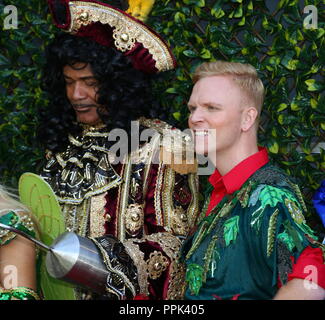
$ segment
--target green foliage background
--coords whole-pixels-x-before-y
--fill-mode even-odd
[[[313,149],[325,140],[324,56],[324,39],[325,29],[323,0],[300,1],[296,0],[269,1],[265,0],[157,0],[148,23],[171,44],[178,63],[177,71],[168,74],[163,81],[155,84],[155,90],[160,93],[161,102],[172,108],[172,115],[178,122],[181,129],[186,127],[188,115],[186,105],[192,86],[190,73],[203,61],[214,61],[218,59],[250,63],[257,68],[266,88],[266,97],[261,121],[259,141],[261,145],[267,146],[274,161],[296,179],[301,187],[310,211],[308,218],[312,227],[322,231],[321,223],[312,206],[311,198],[325,176],[325,155],[324,146],[317,152]],[[46,0],[14,0],[0,2],[0,174],[3,183],[16,188],[19,176],[26,171],[37,171],[37,165],[43,156],[35,140],[35,115],[39,107],[48,103],[40,88],[40,72],[43,61],[44,46],[53,38],[56,31],[47,12]],[[5,30],[2,26],[8,14],[4,12],[4,6],[14,4],[18,10],[18,29]],[[306,5],[315,5],[318,10],[318,27],[314,29],[304,29],[303,22],[307,15],[302,11]]]

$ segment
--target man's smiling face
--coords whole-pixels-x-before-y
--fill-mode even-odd
[[[239,88],[229,76],[212,76],[200,79],[194,86],[192,92],[188,105],[190,113],[189,120],[189,126],[193,131],[195,139],[195,146],[197,154],[203,154],[208,155],[212,160],[219,153],[227,152],[236,147],[241,133],[242,125],[242,110],[241,106],[242,94]]]

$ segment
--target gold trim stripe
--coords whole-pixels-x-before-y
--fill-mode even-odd
[[[126,210],[128,203],[129,192],[130,178],[132,166],[131,161],[129,161],[129,156],[127,155],[126,154],[125,159],[126,164],[124,168],[123,183],[121,187],[121,191],[119,209],[117,213],[118,213],[117,237],[121,242],[125,241],[125,222]]]
[[[162,204],[164,215],[164,222],[165,230],[172,232],[172,217],[174,210],[173,199],[172,195],[174,191],[175,181],[175,171],[169,167],[167,167],[165,171],[165,176],[163,184],[162,199]]]
[[[194,227],[196,221],[198,217],[199,208],[199,204],[198,193],[199,195],[198,188],[198,184],[199,186],[198,180],[198,176],[194,174],[189,174],[188,177],[188,181],[192,196],[191,202],[187,211],[188,213],[189,226],[190,228]]]

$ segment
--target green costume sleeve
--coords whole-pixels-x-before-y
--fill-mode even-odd
[[[289,190],[268,185],[261,185],[251,195],[249,204],[254,211],[251,214],[251,219],[250,224],[255,233],[260,235],[257,252],[263,252],[264,258],[267,262],[268,266],[273,270],[273,286],[280,280],[282,284],[286,283],[288,274],[292,271],[292,263],[291,256],[295,262],[301,253],[310,243],[305,235],[310,237],[316,239],[314,233],[308,226],[303,215],[303,208],[297,197]]]
[[[35,233],[32,220],[31,219],[28,214],[21,214],[21,215],[13,211],[9,211],[9,212],[5,214],[0,217],[0,223],[10,226],[11,226],[19,230],[24,232],[33,237],[35,237]],[[8,230],[2,229],[0,229],[0,245],[4,245],[9,243],[15,238],[17,234]]]

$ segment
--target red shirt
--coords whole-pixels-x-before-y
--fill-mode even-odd
[[[208,215],[211,211],[226,195],[231,194],[240,189],[242,185],[246,182],[249,177],[253,175],[256,171],[269,162],[268,156],[266,148],[259,148],[259,151],[242,161],[238,164],[226,174],[223,177],[216,168],[215,172],[209,177],[209,182],[214,188],[211,194],[210,202],[206,214]],[[288,274],[288,280],[291,280],[295,278],[305,279],[316,283],[321,287],[325,289],[325,269],[324,260],[321,249],[308,246],[302,252],[293,267],[292,273]]]
[[[213,208],[222,200],[225,195],[231,194],[240,189],[243,184],[247,181],[247,179],[263,166],[268,163],[269,160],[266,148],[259,148],[259,151],[244,160],[238,164],[226,174],[222,177],[217,168],[211,176],[210,175],[209,182],[215,188],[212,192],[210,202],[207,211],[207,216]]]

